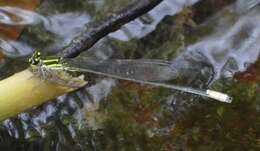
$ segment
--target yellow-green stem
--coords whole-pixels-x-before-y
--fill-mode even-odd
[[[72,91],[76,89],[74,88],[64,87],[59,85],[50,83],[51,82],[44,81],[37,77],[33,75],[29,69],[28,69],[21,72],[17,73],[10,77],[1,81],[0,82],[0,119],[1,121],[9,117],[14,116],[33,107],[41,104],[62,95]],[[83,79],[81,83],[84,83]]]

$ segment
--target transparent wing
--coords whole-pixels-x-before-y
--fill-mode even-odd
[[[170,67],[170,62],[162,60],[154,60],[144,59],[132,60],[128,59],[122,60],[105,60],[97,61],[99,60],[82,59],[76,58],[78,59],[64,60],[68,65],[68,69],[73,71],[74,70],[96,74],[118,79],[131,81],[156,86],[177,90],[189,93],[195,94],[212,98],[219,101],[229,103],[233,100],[228,95],[216,91],[208,90],[206,91],[194,89],[189,87],[185,87],[176,85],[172,85],[164,83],[157,81],[166,81],[176,77],[176,71]]]
[[[138,59],[134,60],[130,59],[119,59],[101,60],[87,59],[78,58],[74,59],[69,59],[65,61],[69,64],[69,66],[80,69],[87,69],[99,72],[105,73],[122,77],[125,77],[139,80],[148,81],[167,81],[173,79],[177,76],[177,71],[172,68],[171,69],[170,62],[168,61],[162,60],[142,59]]]

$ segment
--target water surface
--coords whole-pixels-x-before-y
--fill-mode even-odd
[[[173,79],[168,83],[190,86],[197,88],[210,88],[225,92],[233,96],[234,100],[232,104],[224,104],[205,98],[193,95],[177,92],[171,90],[95,76],[90,76],[91,84],[77,92],[60,97],[50,102],[2,122],[0,133],[0,147],[9,150],[42,150],[46,151],[83,150],[114,150],[145,150],[163,151],[178,150],[235,150],[259,150],[260,146],[259,128],[260,124],[259,61],[260,18],[259,6],[256,0],[250,0],[249,6],[241,1],[207,0],[203,1],[191,0],[166,0],[147,14],[126,25],[121,29],[98,42],[89,52],[81,55],[87,56],[92,55],[99,59],[116,58],[144,58],[169,60],[173,69],[177,72]],[[88,29],[89,25],[99,21],[106,16],[126,6],[129,1],[111,0],[85,1],[57,1],[44,0],[32,10],[25,7],[1,3],[0,10],[1,35],[0,42],[1,51],[0,60],[0,71],[2,79],[27,67],[26,59],[36,49],[40,50],[45,54],[53,54],[65,47],[76,36]]]

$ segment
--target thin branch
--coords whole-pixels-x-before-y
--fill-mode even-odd
[[[148,12],[163,1],[164,0],[138,0],[134,3],[135,5],[128,6],[127,9],[122,11],[115,16],[111,18],[104,22],[99,27],[95,28],[89,32],[86,31],[74,39],[62,52],[61,56],[68,58],[72,58],[78,56],[81,52],[85,51],[90,48],[97,42],[104,37],[110,33],[115,31],[119,29],[125,24]]]

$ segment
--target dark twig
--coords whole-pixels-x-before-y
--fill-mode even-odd
[[[77,56],[78,55],[82,52],[90,48],[97,42],[104,37],[110,33],[115,31],[121,28],[121,26],[137,18],[151,10],[161,2],[164,0],[136,0],[135,5],[131,5],[128,9],[122,11],[115,16],[109,19],[100,25],[99,27],[95,28],[89,32],[87,32],[83,33],[74,39],[68,46],[68,47],[63,50],[61,55],[64,57],[68,58],[72,58]]]

